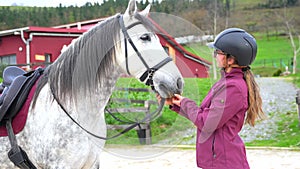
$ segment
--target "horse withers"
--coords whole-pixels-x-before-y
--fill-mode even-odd
[[[136,1],[130,0],[128,7],[123,15],[117,14],[96,25],[70,44],[54,63],[46,68],[43,75],[39,80],[29,110],[26,124],[24,128],[17,136],[17,140],[20,146],[28,155],[33,164],[38,168],[61,168],[65,169],[86,168],[100,168],[100,154],[105,143],[105,139],[96,138],[79,127],[74,121],[91,133],[106,137],[106,125],[104,117],[104,109],[109,99],[118,77],[124,72],[138,79],[143,83],[149,85],[164,98],[172,97],[176,93],[181,93],[183,86],[183,80],[181,75],[175,64],[169,57],[161,45],[154,26],[147,16],[151,7],[149,6],[141,12],[137,12]],[[9,142],[7,137],[0,137],[0,169],[10,169],[15,167],[8,159],[7,154],[10,148]]]

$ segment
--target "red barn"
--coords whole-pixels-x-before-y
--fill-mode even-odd
[[[30,68],[51,63],[59,56],[63,47],[69,45],[71,41],[79,36],[97,23],[102,21],[106,18],[97,19],[59,26],[50,28],[46,27],[28,27],[3,31],[0,31],[0,64],[19,65],[26,69],[30,69]],[[164,33],[162,34],[158,34],[162,45],[173,59],[184,77],[198,77],[205,78],[209,76],[209,70],[211,63],[187,51],[162,29],[153,21],[156,26]]]
[[[8,30],[0,32],[0,63],[6,64],[15,65],[14,64],[29,68],[35,65],[43,65],[46,63],[50,63],[54,61],[58,57],[63,46],[68,44],[75,38],[81,35],[85,30],[65,29],[60,29],[41,27],[26,27],[23,28]]]

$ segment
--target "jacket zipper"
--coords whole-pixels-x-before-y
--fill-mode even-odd
[[[212,148],[212,154],[214,160],[216,158],[215,147],[215,135],[213,135]]]

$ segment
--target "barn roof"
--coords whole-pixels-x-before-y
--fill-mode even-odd
[[[81,34],[85,32],[87,30],[70,29],[63,28],[59,29],[55,28],[44,27],[28,26],[30,27],[25,27],[21,28],[13,29],[2,31],[0,31],[0,38],[1,36],[14,35],[18,35],[21,31],[26,32],[30,32],[45,33],[49,33],[66,34]]]

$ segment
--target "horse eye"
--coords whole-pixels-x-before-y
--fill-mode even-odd
[[[149,34],[143,34],[140,38],[141,40],[146,41],[151,41],[151,38]]]

